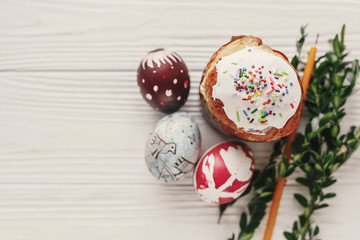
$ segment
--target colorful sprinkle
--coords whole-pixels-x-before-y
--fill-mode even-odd
[[[233,65],[237,65],[239,63],[231,62]]]
[[[283,74],[277,72],[273,75],[282,76],[283,76]]]
[[[228,72],[226,69],[223,73],[224,74]]]
[[[265,121],[260,122],[263,124],[267,122],[269,120],[265,120]]]
[[[244,110],[243,109],[243,113],[246,115],[244,116],[248,116],[247,112]]]
[[[274,89],[273,89],[269,90],[269,91],[265,93],[266,95],[274,91]]]
[[[239,112],[238,111],[236,112],[237,116],[237,121],[240,122]]]
[[[270,80],[273,85],[274,83],[274,81],[272,77],[270,75]]]
[[[294,107],[293,103],[290,103],[290,105],[293,109]]]
[[[282,113],[279,113],[279,116],[282,117]]]
[[[290,82],[290,86],[293,86],[293,82]]]

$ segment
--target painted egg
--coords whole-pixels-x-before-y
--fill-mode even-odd
[[[246,144],[236,141],[230,142],[223,142],[210,148],[201,158],[195,170],[194,177],[194,187],[201,199],[209,203],[222,204],[230,202],[240,196],[246,189],[249,184],[253,174],[254,168],[254,156],[252,151]]]
[[[138,69],[137,81],[140,88],[140,91],[143,97],[148,104],[155,109],[165,113],[171,113],[177,111],[186,101],[189,94],[190,84],[190,80],[187,68],[181,57],[175,52],[164,49],[157,49],[148,53],[143,59]]]
[[[201,140],[199,128],[195,121],[193,121],[187,113],[177,112],[164,117],[157,123],[148,138],[146,148],[145,156],[146,164],[150,172],[158,179],[167,182],[173,182],[179,180],[187,173],[192,171],[200,155],[200,148]]]

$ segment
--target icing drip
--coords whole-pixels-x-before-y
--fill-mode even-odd
[[[216,64],[217,74],[217,82],[213,87],[213,98],[221,100],[224,105],[224,110],[228,118],[232,120],[238,128],[259,135],[265,134],[269,127],[283,128],[286,123],[295,113],[301,101],[301,88],[295,71],[283,58],[274,55],[259,47],[247,47],[230,55],[219,59]]]
[[[159,68],[161,64],[166,64],[166,62],[170,64],[171,65],[173,65],[172,61],[176,63],[178,62],[176,61],[182,61],[180,57],[175,52],[164,49],[160,49],[160,50],[153,51],[148,53],[142,61],[142,67],[145,71],[145,65],[150,68],[154,68],[154,62]]]

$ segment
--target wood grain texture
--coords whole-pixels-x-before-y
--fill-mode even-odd
[[[320,55],[329,49],[327,40],[340,30],[342,24],[347,23],[346,43],[351,58],[360,58],[359,31],[360,2],[353,0],[291,1],[275,0],[268,4],[264,1],[169,1],[31,0],[0,0],[0,236],[0,240],[127,239],[225,239],[238,230],[239,213],[245,208],[246,200],[237,203],[227,211],[220,225],[216,224],[218,212],[217,207],[202,202],[193,190],[190,176],[175,184],[159,184],[147,171],[143,157],[146,138],[153,125],[164,115],[153,111],[141,98],[136,85],[136,70],[142,56],[152,49],[160,47],[171,48],[181,55],[190,69],[191,87],[189,99],[181,110],[190,113],[199,124],[203,140],[202,152],[212,145],[224,139],[205,123],[201,114],[197,88],[204,67],[212,54],[233,35],[250,34],[260,36],[265,43],[291,57],[294,53],[300,25],[308,23],[310,35],[304,49],[308,49],[314,42],[316,33],[320,33],[318,47]],[[360,155],[358,150],[337,174],[339,182],[328,190],[339,193],[336,198],[329,200],[330,208],[316,213],[315,219],[321,226],[321,239],[356,239],[360,216],[360,209],[357,203],[360,190]],[[292,193],[305,191],[293,181],[297,173],[288,180],[281,204],[274,239],[283,239],[282,232],[290,228],[295,216],[302,210],[293,200]],[[343,122],[342,131],[346,131],[350,125],[358,124],[360,119],[360,95],[356,91],[347,105],[348,114]],[[265,165],[272,147],[272,143],[249,143],[256,153],[256,165],[259,169]],[[262,224],[254,239],[260,239],[266,224]]]

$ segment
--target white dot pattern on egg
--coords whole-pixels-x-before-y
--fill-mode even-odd
[[[147,103],[153,108],[165,113],[173,113],[183,106],[186,101],[189,94],[190,86],[190,79],[186,65],[180,56],[176,53],[172,51],[164,49],[157,49],[150,52],[142,59],[137,72],[137,80],[140,87],[140,92]],[[147,96],[147,92],[151,94],[151,99]],[[178,96],[181,96],[180,100],[177,99]]]
[[[167,182],[173,182],[179,180],[187,173],[192,171],[199,158],[201,140],[199,128],[195,121],[193,121],[187,113],[178,112],[164,117],[156,124],[147,141],[145,156],[146,164],[150,172],[158,179]]]

